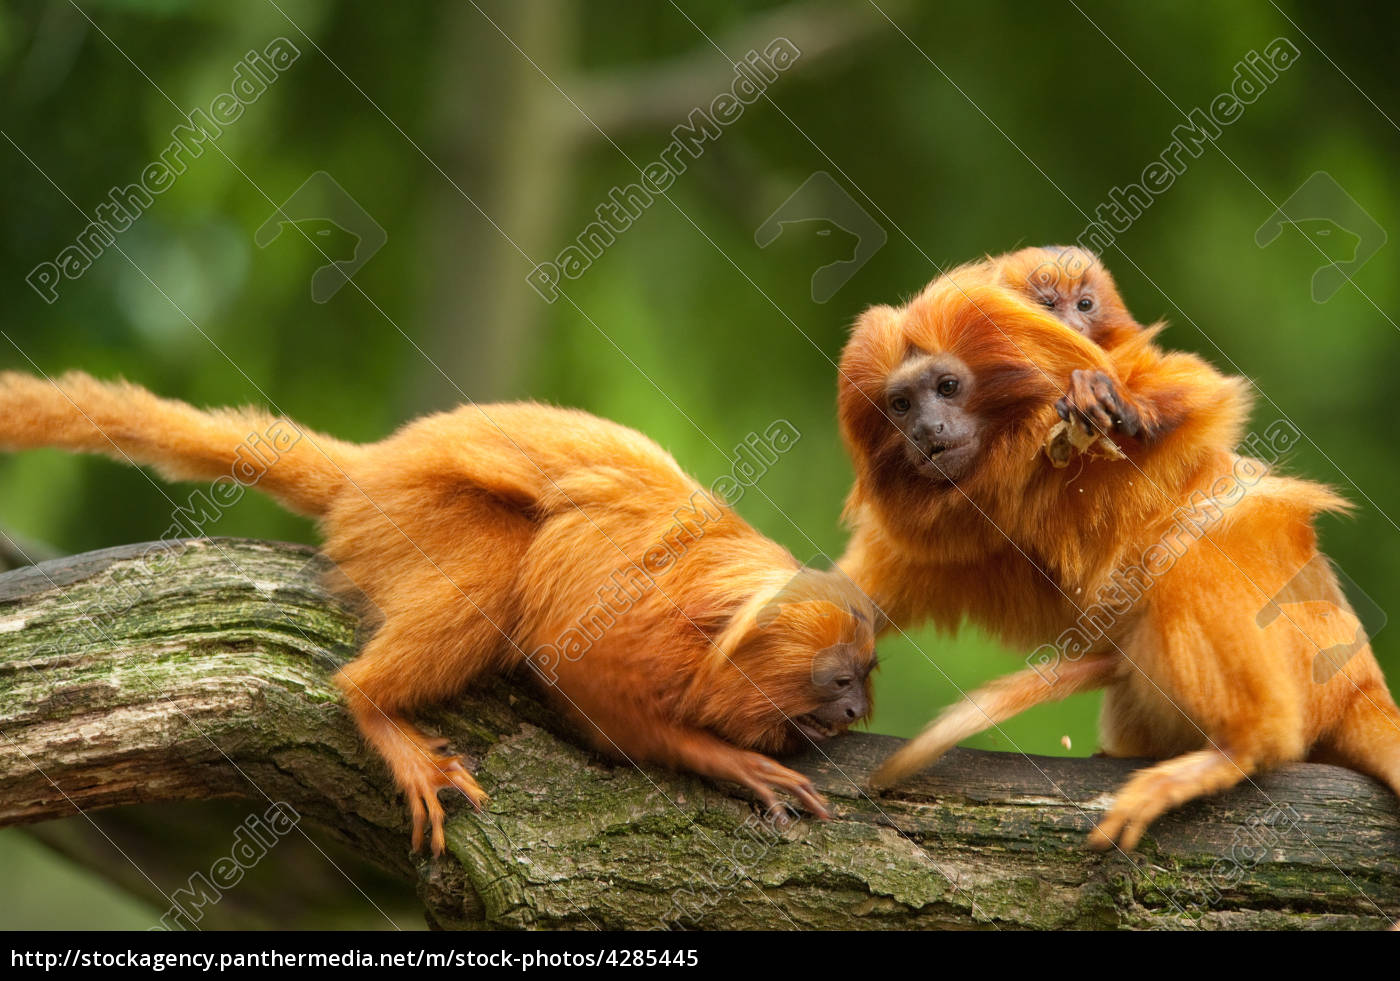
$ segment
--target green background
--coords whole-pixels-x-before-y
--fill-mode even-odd
[[[1400,227],[1393,39],[1400,25],[1398,8],[1264,3],[705,4],[701,3],[309,3],[80,2],[0,5],[0,71],[3,81],[0,367],[119,375],[200,404],[271,403],[308,425],[352,440],[376,440],[413,415],[462,401],[534,398],[581,407],[645,430],[706,484],[729,469],[734,446],[781,418],[803,437],[741,502],[743,515],[805,560],[841,551],[839,512],[851,474],[834,425],[835,362],[852,319],[868,304],[902,300],[948,264],[1023,245],[1072,241],[1113,189],[1138,180],[1188,113],[1231,87],[1239,61],[1283,36],[1302,54],[1103,254],[1139,320],[1168,319],[1165,344],[1195,351],[1257,384],[1256,430],[1287,416],[1307,435],[1286,464],[1293,472],[1332,483],[1361,506],[1355,518],[1322,521],[1326,551],[1381,611],[1400,583],[1400,471],[1392,401],[1400,360],[1395,243],[1383,245],[1327,303],[1313,302],[1309,280],[1326,258],[1348,259],[1347,236],[1285,233],[1262,249],[1254,233],[1314,172],[1325,171],[1383,231]],[[0,460],[0,527],[64,553],[159,537],[187,494],[105,461],[40,452]],[[662,152],[672,128],[731,84],[734,59],[784,34],[804,55],[713,142],[554,304],[544,303],[524,282],[532,264],[570,245],[609,194]],[[204,108],[231,85],[238,60],[284,35],[302,54],[85,273],[48,305],[24,281],[32,269],[71,243],[112,187],[131,183],[169,144],[181,110]],[[961,690],[1019,666],[1019,657],[969,630],[952,639],[924,630],[883,643],[873,730],[908,735]],[[287,233],[260,249],[253,232],[315,171],[326,171],[388,235],[387,242],[328,303],[311,301],[311,275],[325,260],[305,238]],[[0,895],[0,927],[74,926],[75,902],[87,926],[148,922],[151,910],[11,831],[0,834],[0,858],[23,885]],[[887,234],[887,242],[825,303],[813,302],[809,277],[832,257],[833,236],[798,228],[759,249],[754,230],[813,173],[826,172]],[[972,744],[1044,755],[1095,749],[1095,698],[1031,712]],[[313,527],[251,494],[207,532],[313,542]],[[1400,629],[1379,629],[1374,648],[1392,674],[1400,657]]]

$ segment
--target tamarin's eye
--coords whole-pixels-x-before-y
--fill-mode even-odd
[[[1053,295],[1041,295],[1040,300],[1041,304],[1048,309],[1053,309],[1057,301],[1057,297]]]
[[[836,688],[843,689],[848,687],[853,683],[853,678],[846,676],[840,676],[833,681]]]
[[[890,407],[896,413],[901,415],[907,412],[911,407],[910,399],[903,396],[895,396],[890,401]]]
[[[947,398],[952,396],[958,391],[959,383],[957,379],[952,377],[942,379],[938,384],[937,393],[942,397]]]
[[[1094,300],[1088,297],[1084,297],[1079,300],[1077,304],[1077,309],[1082,312],[1087,312],[1093,309],[1094,305]]]

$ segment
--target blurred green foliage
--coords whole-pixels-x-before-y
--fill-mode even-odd
[[[1309,298],[1318,245],[1293,230],[1261,249],[1254,232],[1314,171],[1327,171],[1384,230],[1400,228],[1396,78],[1389,67],[1400,8],[1250,2],[887,4],[842,8],[842,16],[869,24],[793,66],[735,123],[552,306],[525,285],[532,262],[553,256],[579,234],[613,187],[633,182],[694,106],[708,105],[731,73],[706,33],[738,59],[737,34],[765,44],[760,17],[793,15],[791,41],[834,8],[751,2],[663,4],[440,4],[80,0],[79,6],[25,2],[0,6],[0,71],[4,79],[0,248],[6,299],[0,365],[49,372],[78,367],[204,404],[271,402],[307,424],[350,439],[373,440],[416,413],[471,399],[533,398],[580,406],[647,431],[707,484],[745,436],[783,417],[803,438],[741,503],[744,515],[803,559],[838,554],[845,536],[837,518],[851,473],[834,427],[834,365],[850,322],[865,305],[905,298],[947,264],[1022,245],[1074,240],[1113,188],[1139,179],[1189,111],[1230,88],[1238,61],[1282,36],[1302,55],[1103,255],[1139,320],[1169,319],[1165,344],[1198,352],[1258,385],[1257,428],[1287,415],[1308,435],[1287,466],[1335,485],[1362,506],[1356,518],[1323,522],[1324,547],[1383,610],[1400,581],[1400,461],[1383,426],[1400,362],[1395,244],[1386,245],[1325,305]],[[40,452],[0,460],[0,520],[7,529],[74,552],[160,536],[187,493],[111,463]],[[238,60],[281,35],[302,55],[86,272],[49,305],[24,283],[31,270],[71,243],[112,187],[132,183],[169,143],[180,116],[228,90]],[[908,734],[966,687],[1019,666],[1021,658],[968,630],[954,639],[923,631],[884,644],[873,730]],[[313,172],[326,170],[388,234],[388,241],[328,303],[312,303],[310,278],[323,259],[308,241],[286,234],[260,250],[252,233]],[[815,171],[827,171],[889,234],[886,243],[828,303],[813,303],[808,280],[827,257],[818,238],[756,246],[754,229]],[[1021,717],[975,745],[1050,754],[1093,751],[1095,699],[1082,698]],[[310,525],[251,495],[208,532],[313,541]],[[1393,676],[1400,667],[1400,628],[1377,634],[1376,653]]]

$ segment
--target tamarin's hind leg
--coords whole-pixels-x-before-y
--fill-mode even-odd
[[[1257,768],[1255,761],[1228,755],[1220,750],[1213,748],[1185,754],[1137,772],[1120,790],[1109,813],[1090,834],[1089,845],[1096,850],[1105,850],[1115,845],[1127,852],[1136,846],[1147,826],[1161,814],[1190,800],[1228,788],[1250,776]]]
[[[413,821],[412,849],[420,850],[426,826],[431,829],[432,854],[440,855],[445,845],[443,828],[444,812],[437,795],[443,790],[457,789],[479,810],[488,797],[463,764],[460,757],[446,752],[447,739],[429,737],[405,718],[406,711],[449,698],[492,665],[500,639],[497,631],[483,623],[447,636],[452,642],[450,648],[443,644],[444,635],[424,629],[422,620],[405,627],[406,618],[402,616],[387,621],[358,656],[335,676],[360,732],[385,761],[398,787],[406,794]]]

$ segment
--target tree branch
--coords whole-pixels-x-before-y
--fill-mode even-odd
[[[898,742],[888,737],[854,734],[795,760],[833,801],[834,821],[801,820],[781,831],[760,820],[741,789],[603,760],[558,736],[566,731],[525,685],[498,680],[421,720],[466,752],[493,799],[484,816],[449,801],[448,854],[435,862],[409,856],[407,815],[379,761],[362,746],[329,678],[356,646],[356,619],[320,586],[321,559],[304,547],[229,539],[119,548],[50,562],[0,575],[0,825],[36,822],[99,808],[174,800],[243,796],[267,807],[279,801],[394,875],[415,882],[431,921],[446,927],[770,928],[867,927],[1381,927],[1400,909],[1400,808],[1378,784],[1336,767],[1296,765],[1162,819],[1134,855],[1089,853],[1083,834],[1134,764],[1108,759],[1073,760],[958,751],[896,793],[871,800],[859,789],[870,771]]]
[[[792,4],[755,16],[721,33],[710,32],[715,44],[701,35],[692,48],[663,62],[581,74],[564,87],[578,93],[577,101],[587,112],[590,120],[570,119],[581,139],[599,139],[598,130],[614,138],[659,126],[669,128],[685,122],[693,109],[708,106],[718,94],[731,88],[736,70],[719,53],[740,61],[751,51],[761,51],[776,38],[788,38],[801,52],[801,70],[815,70],[815,66],[837,60],[876,34],[893,31],[884,15],[866,6],[819,0],[800,4]],[[907,8],[903,0],[895,0],[883,8],[894,18]]]

